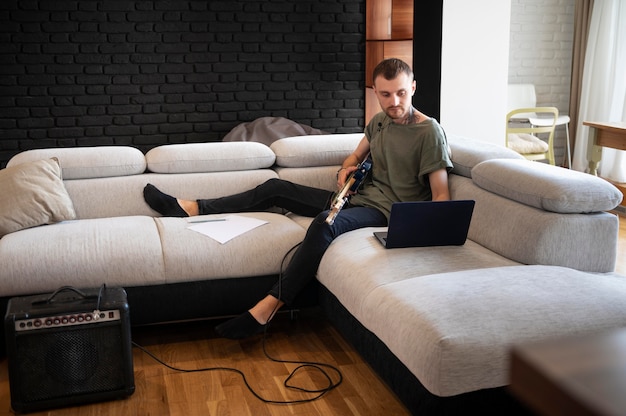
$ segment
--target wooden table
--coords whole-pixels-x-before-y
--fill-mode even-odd
[[[533,409],[544,415],[626,415],[626,328],[594,335],[521,346],[513,348],[511,359],[510,388],[512,393]]]
[[[602,156],[602,147],[609,147],[621,150],[626,150],[626,122],[584,122],[582,124],[590,127],[589,131],[587,153],[587,157],[589,164],[589,173],[597,176],[597,168]]]

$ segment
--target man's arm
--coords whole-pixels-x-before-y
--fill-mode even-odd
[[[446,169],[444,168],[434,171],[429,174],[429,180],[432,196],[432,201],[442,201],[449,200],[450,196],[448,184],[448,174]]]
[[[337,176],[337,184],[338,188],[342,188],[348,176],[355,170],[357,165],[363,161],[370,151],[370,147],[369,142],[366,137],[363,137],[354,151],[344,160],[342,164],[342,168],[338,171]]]

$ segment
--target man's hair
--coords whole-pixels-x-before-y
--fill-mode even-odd
[[[373,72],[373,77],[372,79],[374,83],[378,76],[383,76],[387,80],[393,80],[402,73],[407,74],[412,81],[414,78],[413,72],[408,64],[401,60],[396,58],[390,58],[382,61],[376,66]]]

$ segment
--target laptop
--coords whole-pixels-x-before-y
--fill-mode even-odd
[[[448,201],[433,201],[399,202],[392,205],[391,213],[387,232],[374,232],[374,236],[387,248],[420,247],[454,245],[463,245],[466,240],[475,203],[473,200],[452,200]]]

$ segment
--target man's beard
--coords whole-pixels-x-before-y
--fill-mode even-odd
[[[385,112],[389,117],[395,121],[396,120],[402,120],[408,117],[408,112],[405,108],[397,106],[395,107],[391,107],[387,108]]]

